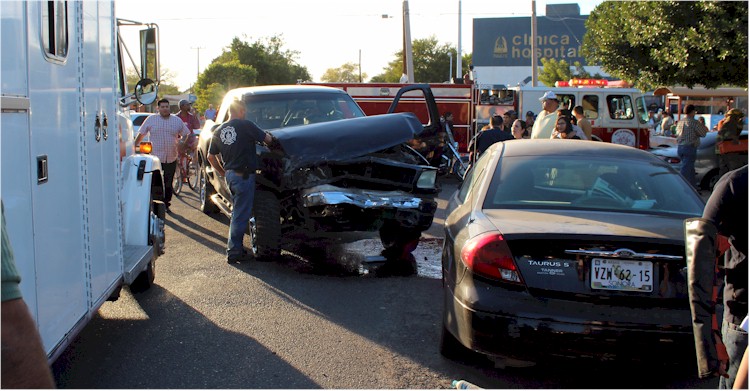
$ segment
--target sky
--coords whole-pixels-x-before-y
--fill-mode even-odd
[[[402,47],[402,19],[403,0],[200,0],[115,0],[115,12],[119,18],[155,23],[159,26],[162,72],[166,68],[174,77],[172,82],[185,91],[195,82],[198,72],[202,72],[237,36],[248,43],[279,35],[284,42],[283,49],[298,52],[296,62],[307,68],[314,81],[318,81],[328,68],[337,68],[346,63],[361,64],[362,72],[370,77],[380,74]],[[530,17],[532,12],[532,0],[408,0],[412,40],[436,37],[440,45],[447,43],[458,47],[459,33],[459,2],[461,5],[461,50],[464,55],[472,52],[473,18]],[[546,4],[577,3],[571,0],[536,0],[536,16],[545,16]],[[123,36],[132,53],[137,46],[136,29],[124,29]],[[578,1],[583,16],[589,14],[602,0]]]

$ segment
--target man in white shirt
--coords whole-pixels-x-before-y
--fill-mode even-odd
[[[547,91],[540,99],[543,110],[538,115],[534,123],[532,130],[531,139],[549,139],[551,136],[556,124],[556,116],[555,114],[559,106],[559,102],[555,93],[551,91]]]

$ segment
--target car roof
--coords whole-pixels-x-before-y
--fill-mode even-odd
[[[260,86],[236,88],[237,89],[232,90],[232,95],[236,96],[239,95],[251,95],[274,94],[309,92],[322,93],[347,94],[346,92],[341,89],[332,87],[324,86],[302,85],[274,85],[270,86]]]
[[[493,144],[488,150],[492,152],[496,150],[500,150],[503,157],[526,156],[552,156],[556,155],[573,156],[606,157],[606,158],[627,159],[654,160],[661,162],[663,161],[656,157],[651,153],[633,147],[596,141],[574,140],[530,139],[528,140],[509,140]]]

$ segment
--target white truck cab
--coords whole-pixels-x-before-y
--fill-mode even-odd
[[[123,62],[127,53],[119,37],[119,28],[144,24],[116,19],[113,1],[2,1],[0,5],[1,52],[0,57],[0,144],[1,174],[0,195],[5,207],[6,224],[20,274],[22,294],[38,326],[48,358],[53,362],[108,298],[116,298],[122,285],[130,285],[133,291],[145,289],[153,282],[155,261],[164,246],[164,204],[160,201],[163,191],[160,161],[155,156],[134,154],[132,123],[129,119],[129,106],[136,101],[147,105],[156,99],[158,79],[158,28],[148,24],[141,34],[141,79],[134,94],[127,91]]]

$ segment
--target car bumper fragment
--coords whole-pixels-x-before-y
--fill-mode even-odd
[[[302,195],[302,200],[303,206],[308,207],[331,205],[350,204],[365,209],[389,208],[422,210],[426,201],[421,198],[401,192],[354,189],[346,189],[327,185],[325,186],[317,186],[306,190]]]

